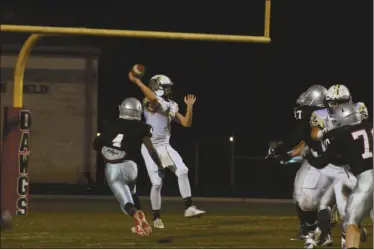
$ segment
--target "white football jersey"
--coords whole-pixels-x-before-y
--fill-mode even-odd
[[[153,130],[153,134],[151,138],[152,143],[156,145],[168,144],[170,140],[171,132],[171,122],[175,117],[178,112],[178,104],[173,101],[169,100],[168,101],[161,97],[157,97],[158,99],[158,104],[154,111],[149,108],[149,102],[146,98],[144,101],[144,115],[146,123],[152,126]]]

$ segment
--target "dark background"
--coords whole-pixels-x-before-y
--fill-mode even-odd
[[[140,91],[127,80],[127,73],[133,64],[140,63],[147,65],[146,81],[155,73],[167,74],[175,83],[175,98],[184,114],[183,95],[192,93],[197,96],[194,112],[193,127],[188,130],[174,125],[171,143],[180,153],[189,167],[192,186],[194,181],[195,144],[199,142],[201,149],[199,184],[193,191],[198,195],[233,195],[265,197],[278,197],[291,196],[293,180],[298,165],[283,166],[271,161],[240,159],[236,160],[236,187],[229,188],[229,172],[230,154],[228,138],[234,131],[236,142],[236,155],[242,156],[262,157],[266,154],[269,140],[283,140],[293,128],[293,109],[297,96],[311,85],[318,84],[328,87],[337,83],[346,85],[351,91],[354,101],[364,101],[372,114],[373,98],[373,50],[373,10],[372,1],[343,0],[315,1],[272,1],[271,30],[272,44],[235,43],[95,37],[70,37],[43,39],[43,44],[89,45],[101,48],[99,80],[99,131],[103,119],[116,118],[118,104],[125,98],[131,96],[142,98]],[[93,2],[41,1],[36,4],[28,1],[2,1],[2,23],[11,24],[62,26],[80,26],[98,28],[239,34],[246,35],[262,35],[264,20],[264,0],[259,0],[218,3],[201,3],[174,5],[163,3],[119,1],[115,4],[102,1]],[[174,177],[168,173],[163,194],[179,195]],[[144,169],[140,166],[139,187],[140,194],[148,195],[149,182]],[[1,33],[1,40],[5,43],[22,43],[26,36]]]

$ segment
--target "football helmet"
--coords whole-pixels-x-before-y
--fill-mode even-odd
[[[313,85],[300,95],[296,102],[297,106],[313,106],[324,107],[324,102],[327,91],[325,87],[320,85]]]
[[[341,104],[337,107],[333,109],[332,122],[334,126],[334,128],[337,128],[345,126],[357,124],[361,122],[364,118],[362,114],[358,112],[357,113],[356,107],[354,104],[348,103],[345,103]]]
[[[159,74],[161,75],[155,75],[150,79],[149,83],[149,87],[157,96],[162,97],[170,97],[172,93],[172,89],[171,89],[174,83],[171,80],[168,76]]]
[[[351,94],[349,90],[346,86],[339,84],[335,84],[328,89],[327,92],[325,100],[327,106],[331,109],[332,109],[338,106],[339,104],[344,103],[352,103],[352,99]]]
[[[122,101],[121,105],[119,105],[119,118],[130,120],[141,120],[141,117],[143,110],[141,102],[135,98],[131,97],[130,98],[126,98],[126,99]]]

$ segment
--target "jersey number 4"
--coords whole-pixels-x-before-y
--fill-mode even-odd
[[[123,138],[124,135],[122,134],[118,134],[112,141],[114,147],[121,148],[121,145]]]
[[[373,156],[372,149],[370,149],[370,143],[368,134],[365,129],[353,132],[352,131],[352,135],[355,141],[356,140],[361,138],[363,139],[364,153],[362,154],[362,158],[365,159],[372,158]],[[373,136],[373,128],[371,131],[371,135]]]

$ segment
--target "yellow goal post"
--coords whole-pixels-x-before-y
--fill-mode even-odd
[[[23,104],[23,81],[26,64],[32,49],[38,40],[44,35],[52,36],[55,35],[103,36],[126,37],[152,39],[194,40],[206,41],[227,42],[256,43],[270,43],[270,18],[271,0],[265,0],[264,31],[264,36],[258,36],[238,35],[218,34],[192,33],[152,31],[128,30],[102,29],[97,29],[78,27],[60,27],[38,26],[16,25],[0,25],[0,32],[25,33],[31,33],[31,34],[22,47],[18,56],[14,72],[14,82],[13,103],[13,107],[18,108],[22,108]]]

